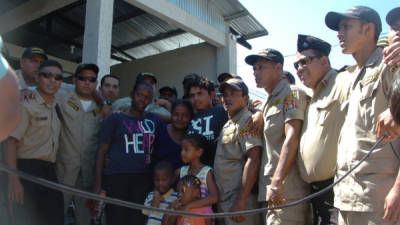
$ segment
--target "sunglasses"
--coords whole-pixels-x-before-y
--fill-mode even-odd
[[[88,81],[92,83],[95,83],[97,81],[97,77],[91,77],[81,74],[79,74],[76,76],[78,80],[83,81]]]
[[[307,56],[303,58],[294,63],[294,66],[297,71],[300,65],[301,66],[312,64],[311,63],[314,58],[319,58],[316,56]]]
[[[63,78],[62,74],[54,74],[50,72],[39,72],[39,75],[45,77],[43,78],[49,79],[53,77],[55,77],[53,78],[57,81],[62,81],[63,79]]]

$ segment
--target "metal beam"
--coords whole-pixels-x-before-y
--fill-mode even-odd
[[[169,32],[160,34],[149,38],[143,39],[127,44],[123,45],[119,47],[121,50],[125,50],[137,47],[138,46],[144,45],[147,44],[161,40],[175,36],[186,33],[184,30],[179,29]]]
[[[133,18],[141,15],[146,14],[146,12],[140,9],[135,7],[135,10],[133,10],[129,13],[125,15],[122,15],[118,17],[114,18],[113,23],[114,25],[119,23],[124,22]],[[129,5],[132,7],[134,6]],[[126,4],[128,4],[127,2]]]
[[[4,34],[21,26],[25,24],[35,20],[56,10],[67,6],[72,3],[76,2],[76,0],[30,0],[14,9],[7,12],[0,16],[0,21],[4,21],[0,27],[0,34]]]
[[[256,32],[249,34],[244,35],[241,37],[245,40],[247,40],[263,36],[268,35],[268,33],[265,29],[265,31]]]
[[[227,22],[229,22],[235,19],[247,16],[249,15],[249,12],[247,10],[243,10],[238,12],[224,17],[224,21]]]

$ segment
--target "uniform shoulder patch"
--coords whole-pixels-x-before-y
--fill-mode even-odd
[[[69,101],[71,100],[67,101],[67,104],[76,111],[80,110],[79,109],[79,106],[71,101]]]
[[[297,98],[296,94],[292,93],[293,94],[290,94],[285,97],[284,106],[284,111],[286,112],[290,110],[296,110],[297,108],[296,102],[295,99]]]

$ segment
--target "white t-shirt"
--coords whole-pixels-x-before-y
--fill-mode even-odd
[[[87,111],[91,105],[93,101],[91,100],[84,100],[80,99],[81,105],[82,103],[83,109],[86,113]]]

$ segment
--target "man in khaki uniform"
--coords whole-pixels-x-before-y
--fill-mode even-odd
[[[282,79],[283,56],[279,51],[272,49],[267,49],[257,55],[250,55],[245,58],[246,63],[253,66],[254,75],[257,86],[265,89],[268,94],[266,101],[263,106],[264,128],[264,133],[263,138],[265,151],[262,154],[262,161],[260,169],[259,188],[259,193],[258,200],[265,202],[270,206],[279,205],[299,199],[307,195],[308,191],[307,184],[300,178],[296,160],[301,128],[308,99],[305,92],[294,86],[289,84]],[[266,218],[266,224],[289,224],[298,225],[309,224],[309,210],[308,204],[304,203],[296,206],[279,210],[275,213],[268,211]]]
[[[21,90],[25,89],[34,90],[37,84],[38,70],[38,69],[40,65],[43,61],[48,59],[46,54],[44,50],[38,47],[30,47],[25,49],[21,57],[20,62],[20,69],[16,71],[19,81],[19,89]]]
[[[254,137],[249,134],[249,127],[245,124],[252,114],[248,109],[247,105],[249,99],[247,86],[241,79],[231,78],[220,85],[219,90],[222,94],[222,103],[225,109],[228,113],[229,119],[222,129],[219,139],[216,152],[214,164],[214,171],[219,192],[219,211],[226,212],[240,211],[259,208],[256,195],[251,192],[256,181],[260,165],[260,159],[262,147],[262,142],[261,138]],[[239,216],[231,218],[225,218],[225,225],[236,224],[260,224],[260,216],[257,214],[246,216]]]
[[[57,174],[60,182],[64,184],[88,191],[93,191],[95,162],[98,143],[98,138],[101,122],[101,107],[95,103],[92,96],[97,84],[98,67],[94,64],[80,64],[76,70],[73,80],[76,89],[72,91],[67,91],[70,89],[61,89],[56,95],[57,101],[60,105],[64,119],[63,126],[61,131],[60,146],[57,158]],[[89,210],[85,206],[85,199],[68,194],[64,194],[65,211],[73,198],[75,207],[76,224],[81,225],[89,224],[90,220]]]
[[[346,69],[343,73],[350,78],[351,85],[347,115],[339,138],[337,162],[337,177],[341,177],[365,155],[377,140],[376,133],[376,123],[378,115],[388,108],[388,94],[396,68],[385,65],[382,59],[382,49],[375,47],[381,30],[381,20],[376,11],[368,7],[358,6],[350,9],[344,13],[330,12],[325,17],[326,24],[330,29],[338,31],[338,36],[343,54],[352,54],[357,64]],[[384,206],[393,201],[398,202],[399,198],[400,179],[395,183],[399,170],[400,162],[390,145],[379,145],[372,155],[368,158],[352,173],[336,186],[334,190],[335,205],[339,210],[339,224],[399,224],[395,222],[382,219],[388,209]]]
[[[37,95],[37,98],[29,102],[22,102],[21,120],[17,127],[11,134],[7,141],[5,155],[5,162],[9,167],[23,171],[38,177],[57,182],[55,164],[57,151],[59,144],[59,137],[61,124],[57,112],[57,106],[54,100],[54,95],[61,85],[62,79],[62,66],[56,61],[49,60],[42,63],[39,69],[38,86],[34,91]],[[20,180],[19,177],[13,174],[8,174],[8,196],[11,204],[13,204],[14,216],[12,219],[17,224],[54,224],[63,225],[63,198],[62,193],[25,180]]]
[[[346,100],[345,91],[340,91],[346,87],[345,77],[337,76],[337,72],[331,68],[328,56],[330,52],[331,48],[330,44],[318,38],[308,35],[298,35],[297,50],[298,48],[297,60],[294,65],[301,82],[307,87],[311,89],[313,93],[307,110],[302,129],[298,157],[298,164],[301,177],[309,185],[311,193],[317,192],[333,183],[336,170],[337,144],[339,135],[344,119],[346,111],[340,106]],[[333,206],[333,190],[328,192],[311,200],[313,212],[313,225],[328,224],[337,224],[337,217],[338,211]]]

